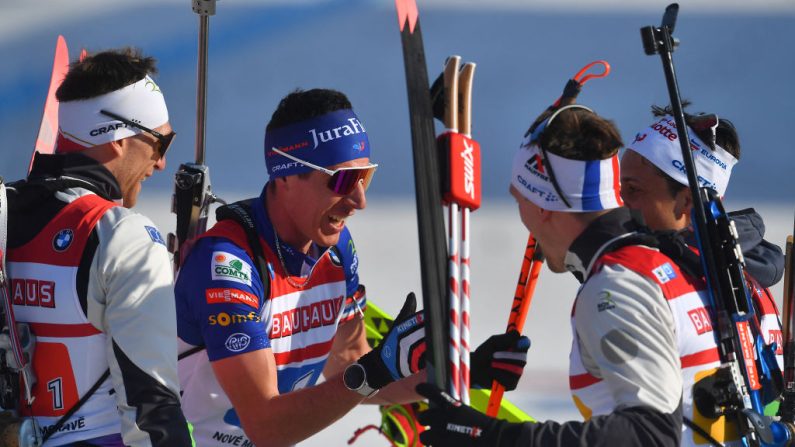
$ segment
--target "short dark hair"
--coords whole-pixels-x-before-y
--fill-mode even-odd
[[[730,120],[719,117],[718,124],[715,133],[715,143],[723,148],[736,159],[740,159],[741,149],[739,138],[736,128]],[[667,189],[671,197],[675,197],[680,190],[689,187],[677,181],[660,169],[654,166],[658,174],[666,181]],[[669,115],[673,116],[673,110],[670,105],[664,107],[653,105],[651,108],[653,116],[658,117]],[[702,141],[710,141],[712,137],[709,133],[710,129],[704,129],[699,131],[693,130]],[[693,115],[684,112],[685,122],[693,129],[692,123],[698,116],[704,113]],[[691,103],[685,99],[682,103],[683,108],[688,107]]]
[[[346,96],[342,93],[338,91],[329,89],[316,89],[306,90],[296,89],[283,98],[278,105],[265,129],[268,130],[278,128],[319,116],[338,110],[347,109],[351,109],[352,105]]]
[[[741,148],[736,128],[730,120],[719,117],[715,138],[715,143],[723,148],[739,161],[741,153]],[[653,116],[660,117],[674,114],[671,106],[661,107],[653,104],[652,109]],[[700,131],[695,131],[697,136],[704,142],[710,141],[711,137],[709,129],[705,129]],[[684,112],[685,121],[692,130],[694,120],[703,113],[694,115]],[[682,102],[683,109],[689,106],[690,102],[686,100]]]
[[[565,110],[558,115],[549,123],[540,136],[538,143],[546,150],[557,155],[570,159],[587,161],[607,159],[615,155],[623,145],[619,131],[613,122],[585,109],[579,108]]]
[[[143,56],[138,48],[127,47],[118,49],[108,50],[87,56],[84,60],[73,62],[61,85],[56,92],[57,99],[62,102],[93,98],[125,87],[141,80],[148,74],[157,74],[156,61],[153,57]]]

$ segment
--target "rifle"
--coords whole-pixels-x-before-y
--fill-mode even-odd
[[[747,446],[774,445],[790,445],[795,433],[791,424],[783,424],[763,415],[761,384],[757,362],[765,356],[760,348],[765,342],[755,340],[750,328],[754,318],[754,309],[745,280],[743,259],[734,222],[728,217],[717,194],[713,189],[699,186],[698,177],[690,146],[690,141],[672,58],[672,53],[679,43],[673,36],[679,5],[674,3],[667,7],[660,27],[648,26],[640,29],[645,54],[650,55],[659,54],[661,58],[693,203],[693,223],[706,281],[713,321],[716,322],[718,349],[721,362],[712,384],[699,389],[694,388],[694,401],[700,412],[708,417],[728,416],[736,421],[743,444]]]
[[[795,258],[793,252],[793,238],[794,233],[789,235],[786,242],[786,264],[784,282],[783,316],[784,324],[783,330],[784,356],[784,388],[778,414],[783,422],[789,424],[795,424],[795,335],[793,331],[795,327]]]
[[[200,23],[198,53],[197,80],[197,120],[195,150],[195,163],[182,163],[175,174],[175,189],[172,198],[172,211],[177,216],[176,234],[168,234],[168,250],[174,254],[174,272],[178,271],[196,238],[206,230],[209,208],[212,203],[226,203],[212,193],[208,166],[204,165],[205,157],[206,109],[207,84],[206,86],[209,25],[209,16],[214,15],[216,8],[216,0],[193,0],[192,5],[193,11],[199,15]]]

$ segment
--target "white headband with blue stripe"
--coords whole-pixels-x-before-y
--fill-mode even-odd
[[[582,212],[597,211],[615,208],[623,205],[620,195],[619,170],[619,162],[617,154],[607,159],[587,161],[569,159],[548,152],[548,162],[553,170],[558,183],[571,207],[567,207],[560,199],[549,177],[542,160],[543,155],[536,145],[523,144],[519,149],[514,159],[512,173],[511,184],[526,198],[545,210],[568,212]]]

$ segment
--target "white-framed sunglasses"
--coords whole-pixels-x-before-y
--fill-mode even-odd
[[[319,166],[298,158],[282,151],[272,146],[272,151],[291,160],[295,161],[315,170],[322,172],[330,176],[329,181],[327,185],[330,190],[337,194],[344,195],[350,194],[355,188],[357,184],[361,183],[366,191],[368,188],[378,165],[370,163],[366,166],[356,167],[345,167],[332,170]]]

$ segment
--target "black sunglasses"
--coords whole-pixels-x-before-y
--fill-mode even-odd
[[[160,159],[164,157],[172,142],[176,134],[175,130],[166,135],[164,135],[154,130],[132,121],[114,113],[104,110],[100,110],[100,113],[107,116],[122,122],[126,125],[138,128],[152,135],[157,138],[159,145],[157,149],[160,155]]]
[[[568,209],[573,207],[562,192],[553,170],[546,150],[539,142],[542,135],[545,130],[555,118],[563,111],[569,109],[583,109],[589,112],[594,113],[590,108],[577,104],[573,104],[559,108],[533,130],[530,137],[529,145],[535,145],[540,149],[542,156],[542,162],[548,174],[550,180],[556,192]]]

